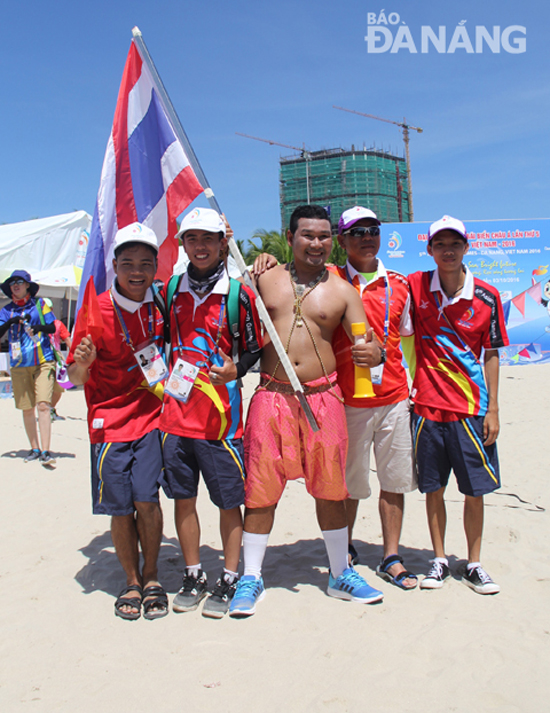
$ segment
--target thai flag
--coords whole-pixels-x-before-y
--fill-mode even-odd
[[[128,55],[119,92],[112,130],[105,155],[81,284],[85,286],[89,278],[93,275],[98,294],[106,290],[112,282],[113,241],[117,230],[137,220],[155,231],[160,247],[157,277],[165,282],[169,277],[178,254],[176,217],[203,191],[161,102],[151,74],[133,39]],[[77,308],[80,307],[84,290],[80,290]]]

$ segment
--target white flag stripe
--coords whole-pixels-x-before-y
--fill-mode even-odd
[[[103,237],[105,258],[113,241],[117,228],[116,199],[116,161],[112,133],[109,138],[102,169],[100,184],[97,201],[98,203],[98,215],[101,233]],[[110,263],[105,266],[109,267]]]
[[[129,139],[135,129],[143,119],[147,112],[150,104],[153,86],[152,80],[144,64],[140,76],[137,81],[128,94],[128,103],[127,126],[128,137]]]
[[[153,230],[157,236],[158,242],[160,247],[166,238],[168,233],[168,212],[165,193],[161,198],[142,223]]]
[[[166,191],[171,183],[172,183],[182,170],[189,166],[189,162],[179,141],[176,139],[166,150],[161,160],[161,166],[164,190]]]

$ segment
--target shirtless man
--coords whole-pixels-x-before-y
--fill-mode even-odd
[[[344,502],[348,495],[345,483],[347,436],[343,399],[336,383],[336,360],[331,344],[334,331],[341,323],[350,334],[352,322],[365,322],[365,312],[359,296],[351,285],[327,271],[325,265],[332,249],[332,235],[329,217],[323,207],[310,205],[297,207],[291,217],[287,240],[293,251],[293,261],[262,274],[258,280],[258,288],[305,392],[320,429],[315,434],[310,427],[270,341],[265,341],[261,364],[262,370],[260,385],[251,401],[244,438],[246,471],[246,506],[243,538],[244,570],[230,607],[230,616],[245,617],[254,614],[256,605],[266,595],[261,570],[276,507],[287,481],[304,476],[308,492],[315,498],[317,518],[325,541],[330,567],[327,595],[368,604],[382,600],[383,593],[374,589],[348,564],[347,520]],[[351,348],[355,364],[374,367],[380,362],[381,354],[369,328],[366,344]]]

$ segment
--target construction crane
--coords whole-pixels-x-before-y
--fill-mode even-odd
[[[396,125],[402,129],[403,133],[403,138],[405,146],[405,151],[407,166],[407,178],[409,198],[409,213],[411,223],[414,219],[411,174],[409,147],[409,130],[414,130],[419,133],[423,133],[423,129],[418,127],[413,126],[407,123],[405,118],[400,122],[390,120],[373,115],[333,105],[333,108],[355,114],[361,116],[378,120],[388,123]]]
[[[305,160],[306,170],[306,181],[307,199],[307,203],[310,204],[310,173],[309,164],[311,159],[311,155],[309,151],[307,151],[304,144],[302,148],[273,141],[245,134],[238,132],[234,132],[238,135],[247,138],[267,143],[271,145],[275,145],[299,151]]]

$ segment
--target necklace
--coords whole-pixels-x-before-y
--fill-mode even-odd
[[[289,265],[289,272],[291,279],[291,283],[295,300],[293,309],[295,316],[294,323],[296,327],[302,327],[304,323],[304,319],[302,313],[302,303],[304,300],[315,288],[323,279],[327,271],[326,266],[321,273],[307,284],[299,283],[294,260]]]
[[[455,291],[451,294],[450,294],[444,289],[442,285],[441,286],[443,292],[444,292],[448,299],[452,299],[455,296],[463,289],[465,282],[465,274],[463,270],[462,272],[463,280],[461,285],[459,285]]]
[[[445,293],[448,299],[451,299],[460,292],[461,292],[464,286],[464,283],[458,287],[452,294],[449,294],[445,289]]]

